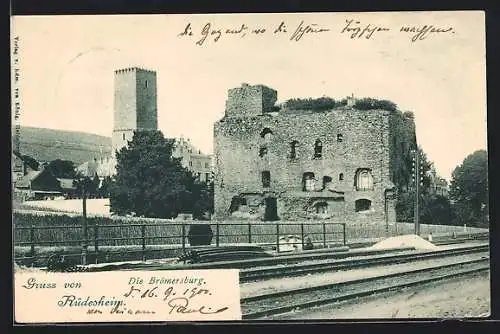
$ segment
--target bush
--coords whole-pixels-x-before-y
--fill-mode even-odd
[[[296,98],[285,101],[285,107],[289,109],[296,110],[306,110],[323,111],[332,109],[340,106],[340,103],[329,97],[322,97],[318,98],[310,98],[302,99]]]
[[[394,102],[387,100],[380,100],[372,98],[362,98],[355,101],[354,108],[360,110],[367,110],[378,109],[392,111],[397,111],[397,106]]]

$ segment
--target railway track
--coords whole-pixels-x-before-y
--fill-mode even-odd
[[[297,264],[282,266],[278,266],[263,268],[252,268],[240,270],[240,283],[244,283],[274,278],[301,276],[314,273],[351,269],[388,264],[405,263],[414,261],[476,253],[489,251],[489,245],[477,245],[453,249],[430,251],[422,253],[392,254],[377,255],[372,257],[325,261],[315,263],[301,264]]]
[[[370,277],[352,280],[339,283],[327,284],[246,297],[241,299],[241,305],[244,319],[258,319],[280,314],[353,299],[399,290],[424,284],[482,272],[489,270],[489,256],[478,259],[459,262],[443,265],[431,266],[414,270]]]

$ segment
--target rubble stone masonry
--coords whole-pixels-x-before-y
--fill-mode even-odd
[[[409,158],[409,151],[417,146],[413,118],[396,111],[376,110],[362,111],[347,107],[324,111],[274,109],[277,96],[276,90],[260,85],[254,86],[244,85],[240,88],[229,90],[225,116],[214,124],[215,202],[214,219],[293,220],[327,220],[337,222],[379,222],[387,219],[392,223],[395,219],[395,198],[387,195],[389,190],[408,183],[409,174],[406,162]]]

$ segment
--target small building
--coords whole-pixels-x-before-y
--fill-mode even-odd
[[[37,171],[39,168],[38,163],[33,159],[29,159],[28,157],[24,156],[18,151],[13,151],[11,156],[12,174],[12,180],[14,184],[24,176],[32,171]]]
[[[30,171],[18,181],[16,182],[15,189],[17,192],[21,194],[24,200],[41,200],[50,199],[62,195],[61,186],[59,180],[46,169],[43,169],[39,171]]]
[[[191,171],[198,181],[203,182],[210,182],[212,179],[212,159],[211,155],[204,154],[191,143],[189,139],[179,138],[175,138],[174,151],[173,149],[172,156],[176,158],[180,158],[182,166],[186,168]]]

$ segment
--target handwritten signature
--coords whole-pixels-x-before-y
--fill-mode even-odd
[[[185,314],[190,313],[213,314],[220,313],[226,311],[229,307],[224,307],[214,310],[210,307],[203,305],[197,308],[188,308],[190,301],[187,297],[178,297],[169,300],[167,304],[170,308],[169,314],[171,314],[175,311],[177,313],[181,313]]]

